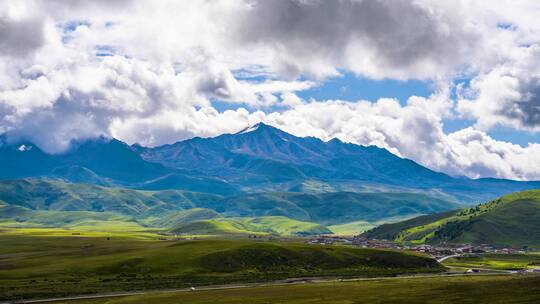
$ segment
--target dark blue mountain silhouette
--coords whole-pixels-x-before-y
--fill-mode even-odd
[[[298,137],[266,124],[260,123],[233,134],[225,134],[211,138],[195,138],[149,149],[138,145],[130,146],[115,139],[102,138],[74,143],[68,152],[58,155],[48,155],[30,142],[7,143],[5,136],[0,138],[0,179],[9,179],[41,176],[62,178],[71,181],[110,185],[117,185],[149,190],[170,189],[180,189],[229,195],[236,195],[243,192],[254,193],[270,191],[321,192],[344,191],[428,191],[441,195],[450,195],[461,201],[472,203],[500,196],[510,192],[540,187],[540,182],[524,182],[496,179],[470,179],[462,177],[453,177],[426,168],[411,160],[401,158],[384,149],[373,146],[363,146],[342,142],[336,139],[325,142],[313,137]]]

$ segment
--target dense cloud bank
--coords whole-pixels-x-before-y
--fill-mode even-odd
[[[197,136],[211,136],[226,132],[234,132],[261,120],[302,136],[317,136],[325,140],[334,137],[361,144],[374,144],[438,170],[456,175],[500,177],[522,179],[540,179],[540,147],[535,142],[523,147],[491,138],[488,133],[493,127],[502,126],[526,132],[540,131],[540,7],[537,1],[498,1],[496,5],[489,1],[368,1],[364,0],[188,1],[22,1],[0,2],[0,132],[33,141],[49,153],[60,153],[68,148],[72,140],[91,138],[102,135],[113,136],[130,143],[157,145]],[[405,105],[391,99],[365,101],[347,100],[303,100],[294,93],[322,85],[330,78],[339,76],[344,70],[372,79],[423,80],[431,82],[436,89],[432,96],[411,96]],[[473,121],[469,127],[452,133],[443,132],[444,120],[461,118]]]

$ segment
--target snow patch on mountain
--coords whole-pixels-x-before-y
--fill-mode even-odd
[[[19,146],[17,150],[21,152],[30,151],[32,148],[33,147],[29,145],[25,145],[23,144]]]
[[[252,132],[257,130],[260,126],[260,124],[258,124],[248,127],[245,129],[237,133],[238,134],[243,134]]]

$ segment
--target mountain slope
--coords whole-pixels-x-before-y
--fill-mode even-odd
[[[145,148],[138,146],[134,148],[145,160],[173,168],[199,172],[203,175],[226,179],[232,185],[247,192],[282,191],[286,189],[297,191],[307,182],[320,184],[325,188],[331,188],[359,192],[368,187],[384,188],[404,192],[404,189],[425,191],[435,189],[453,196],[463,202],[471,204],[476,202],[494,198],[511,192],[540,187],[540,182],[522,182],[494,179],[480,179],[456,178],[428,169],[410,160],[401,158],[384,149],[373,146],[363,146],[341,142],[337,139],[325,142],[313,137],[297,137],[271,126],[260,123],[235,134],[225,134],[211,138],[195,138],[155,148]]]
[[[145,191],[78,183],[67,183],[61,180],[45,179],[23,179],[19,180],[0,181],[0,200],[6,204],[36,211],[75,211],[112,212],[139,219],[151,219],[150,224],[168,227],[178,224],[221,217],[248,217],[281,216],[301,221],[314,222],[324,225],[347,223],[361,220],[373,222],[397,217],[411,217],[419,214],[432,213],[461,207],[454,202],[423,194],[399,193],[363,193],[343,192],[315,194],[280,192],[271,192],[228,197],[205,193],[180,191],[176,190]]]
[[[529,190],[508,195],[471,208],[464,209],[452,215],[442,216],[430,216],[418,221],[416,226],[400,224],[403,229],[397,233],[395,231],[386,235],[397,241],[434,244],[443,243],[462,243],[485,244],[519,246],[540,246],[540,196],[540,190]],[[381,231],[390,229],[382,226],[366,233],[366,236],[384,235]]]
[[[226,195],[239,195],[240,191],[228,183],[219,178],[205,176],[197,173],[171,168],[144,160],[135,149],[118,140],[101,137],[96,139],[73,143],[71,149],[61,154],[50,155],[40,150],[37,146],[27,142],[20,142],[8,143],[4,135],[0,139],[0,180],[6,180],[33,177],[41,177],[58,178],[77,183],[88,183],[105,186],[117,186],[151,190],[175,189],[198,192],[208,192]]]
[[[144,161],[141,157],[126,144],[115,139],[99,138],[95,140],[91,140],[76,144],[68,153],[58,157],[66,166],[75,165],[87,168],[99,175],[116,180],[128,182],[139,182],[159,177],[171,172],[171,170],[166,168],[161,165]]]
[[[460,204],[422,194],[402,193],[363,193],[343,192],[316,194],[312,194],[281,192],[268,192],[259,194],[251,194],[235,197],[226,198],[216,204],[205,205],[204,207],[213,209],[227,216],[234,217],[286,216],[295,219],[320,223],[325,225],[329,224],[346,223],[360,220],[369,221],[375,221],[398,216],[413,216],[421,214],[440,212],[446,210],[460,208]]]
[[[231,235],[254,234],[272,234],[290,236],[301,236],[325,234],[329,234],[332,232],[329,229],[319,224],[300,221],[280,216],[266,216],[268,217],[248,218],[223,218],[190,222],[185,224],[181,224],[171,230],[171,232],[178,233],[196,234],[203,235]]]
[[[372,239],[379,239],[394,240],[404,231],[411,228],[422,226],[453,216],[461,211],[459,210],[452,210],[448,211],[439,213],[425,215],[416,217],[406,220],[394,223],[389,223],[381,225],[370,230],[365,232],[364,235],[365,236]]]
[[[328,226],[328,230],[329,228],[331,230],[333,234],[347,236],[354,236],[359,234],[374,227],[375,225],[365,221],[355,221],[357,222],[352,222],[344,224],[340,224]]]
[[[142,226],[130,217],[110,212],[69,211],[37,211],[18,206],[0,206],[0,227],[8,227],[35,228],[37,227],[50,228],[86,229],[96,231],[109,231],[118,230],[122,231],[131,230],[144,230]]]
[[[43,175],[51,171],[58,163],[52,156],[47,154],[37,147],[26,142],[21,142],[17,144],[8,144],[5,136],[0,136],[0,179],[9,179]]]
[[[150,222],[153,226],[162,227],[166,227],[170,228],[188,224],[194,222],[213,219],[223,217],[218,213],[210,209],[198,208],[194,208],[192,209],[184,210],[172,213],[165,216],[159,217],[152,220]]]
[[[150,161],[160,163],[174,168],[205,171],[210,174],[224,174],[242,180],[241,174],[246,173],[261,180],[274,179],[279,175],[283,181],[309,177],[328,179],[352,179],[393,184],[399,179],[399,184],[411,184],[420,181],[427,183],[434,181],[450,182],[452,179],[446,175],[429,170],[409,160],[402,159],[385,150],[373,146],[367,147],[344,143],[336,139],[327,142],[311,137],[297,137],[273,127],[260,123],[247,130],[234,134],[226,134],[211,138],[196,138],[150,149],[139,149],[143,158]]]

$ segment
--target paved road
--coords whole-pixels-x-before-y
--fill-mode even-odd
[[[501,273],[488,272],[490,273],[476,273],[472,274],[458,273],[445,273],[429,275],[407,275],[392,277],[376,277],[368,278],[364,277],[360,278],[338,279],[334,278],[330,279],[326,278],[293,278],[285,280],[263,283],[234,284],[226,285],[220,285],[196,287],[195,289],[190,288],[140,291],[136,292],[111,293],[90,295],[84,295],[67,297],[16,301],[0,302],[0,304],[21,304],[44,303],[52,303],[61,301],[78,300],[95,299],[119,297],[142,295],[152,293],[192,292],[216,290],[235,289],[269,286],[276,286],[320,283],[339,282],[369,281],[384,280],[423,278],[447,277],[466,276],[476,276],[501,275]]]
[[[441,263],[447,259],[451,258],[456,257],[462,256],[462,254],[453,254],[455,255],[451,255],[447,256],[437,259],[437,262]]]
[[[508,270],[500,269],[482,268],[474,267],[470,267],[480,271],[481,271],[497,273],[503,273],[512,274],[515,272]],[[437,262],[441,263],[450,258],[462,256],[466,256],[469,254],[453,254],[455,255],[451,255],[447,256],[437,259]],[[466,267],[456,267],[458,266],[452,268],[469,269]]]

